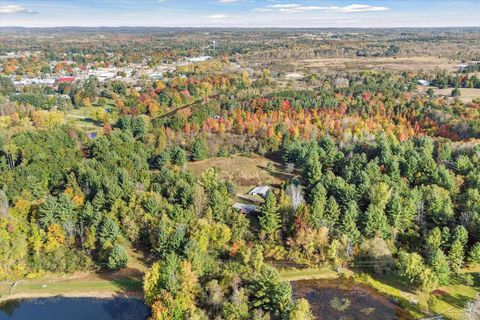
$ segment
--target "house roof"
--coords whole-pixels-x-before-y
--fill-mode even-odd
[[[72,82],[76,79],[73,77],[61,77],[57,79],[59,83],[60,82]]]
[[[253,195],[257,195],[266,196],[267,192],[271,189],[270,188],[269,186],[259,186],[254,188],[247,194]]]
[[[250,213],[256,211],[257,207],[255,205],[251,205],[242,203],[234,203],[232,207],[235,209],[237,209],[245,213]]]

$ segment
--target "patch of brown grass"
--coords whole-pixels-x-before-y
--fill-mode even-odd
[[[191,171],[194,175],[199,175],[205,170],[209,168],[218,168],[220,177],[226,180],[230,180],[236,183],[239,190],[236,190],[240,193],[245,193],[255,186],[264,185],[278,185],[282,180],[280,177],[281,172],[276,173],[279,165],[266,158],[258,155],[256,155],[249,157],[239,155],[235,155],[230,157],[212,158],[206,160],[195,162],[191,162],[187,164],[187,169]],[[267,169],[271,166],[272,170]]]

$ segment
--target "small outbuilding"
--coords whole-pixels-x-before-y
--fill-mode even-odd
[[[422,80],[418,80],[417,83],[418,85],[425,86],[429,86],[430,84],[430,82],[426,80],[420,79]]]
[[[249,214],[256,211],[257,209],[258,208],[254,205],[252,205],[241,203],[234,203],[232,207],[235,209],[239,210],[244,213],[247,214]]]
[[[268,186],[259,186],[254,188],[247,194],[252,195],[258,195],[264,197],[266,197],[267,193],[269,192],[271,188]]]

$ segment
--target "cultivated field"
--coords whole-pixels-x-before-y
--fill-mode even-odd
[[[320,58],[290,61],[288,62],[296,68],[315,69],[342,70],[381,70],[404,71],[418,71],[422,70],[429,71],[437,69],[444,69],[448,71],[456,71],[460,62],[445,58],[440,58],[429,56],[419,56],[417,57],[366,57],[344,58]]]

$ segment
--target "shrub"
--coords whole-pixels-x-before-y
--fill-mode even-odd
[[[116,244],[111,251],[108,258],[107,263],[107,268],[111,270],[119,270],[126,267],[127,265],[128,259],[128,255],[125,249],[121,246]]]

